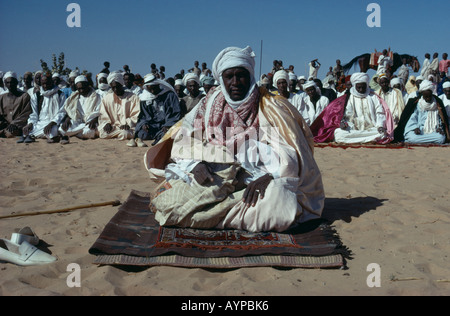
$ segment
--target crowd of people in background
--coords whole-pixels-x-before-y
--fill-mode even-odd
[[[45,139],[50,143],[69,144],[71,137],[86,139],[101,138],[127,140],[128,147],[146,147],[149,140],[155,145],[168,130],[199,104],[209,93],[220,88],[220,78],[215,78],[206,63],[195,61],[194,66],[186,71],[182,70],[173,76],[167,76],[165,67],[151,64],[149,73],[144,76],[132,73],[127,65],[116,71],[110,71],[110,62],[104,62],[104,68],[95,76],[73,71],[67,76],[42,71],[26,72],[20,79],[14,71],[0,72],[0,137],[17,138],[18,143],[32,143],[39,139]],[[371,77],[365,72],[356,72],[351,75],[344,73],[340,59],[330,68],[322,80],[317,77],[321,63],[316,59],[310,61],[308,75],[296,75],[293,64],[284,68],[282,60],[274,60],[272,69],[260,77],[257,85],[272,94],[285,99],[300,113],[312,132],[316,142],[360,143],[373,143],[386,144],[391,142],[430,143],[444,144],[450,142],[449,124],[450,110],[450,82],[448,71],[450,64],[447,53],[442,54],[442,60],[436,52],[432,57],[427,53],[418,76],[410,75],[410,67],[405,62],[394,74],[391,70],[392,62],[384,51],[379,59],[376,73]]]

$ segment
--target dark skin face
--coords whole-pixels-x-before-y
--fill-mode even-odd
[[[179,85],[175,85],[175,87],[174,88],[178,96],[184,96],[183,92],[185,88],[184,87],[184,86]]]
[[[281,79],[277,81],[277,87],[278,89],[280,94],[284,96],[289,96],[288,88],[288,84],[285,79]]]
[[[192,97],[194,97],[194,98],[198,96],[200,92],[199,88],[200,88],[199,84],[195,81],[192,80],[187,82],[187,86],[186,87]]]
[[[154,95],[156,95],[160,93],[162,91],[159,85],[147,85],[146,88],[148,91]]]
[[[446,98],[450,100],[450,88],[446,88],[443,90],[446,97]]]
[[[51,90],[54,86],[54,85],[53,81],[51,77],[43,76],[41,78],[41,85],[45,92],[46,91]]]
[[[11,77],[4,80],[5,86],[12,94],[17,95],[18,91],[17,89],[18,81],[16,78]]]
[[[37,73],[35,76],[34,81],[38,86],[41,86],[41,73]]]
[[[119,83],[115,81],[113,81],[110,85],[113,91],[117,96],[121,96],[123,95],[125,91],[123,86]]]
[[[233,101],[239,101],[244,99],[248,92],[250,88],[251,81],[250,77],[250,73],[245,68],[241,67],[237,67],[235,68],[231,68],[224,71],[222,75],[223,82],[226,90]]]
[[[422,95],[425,101],[429,103],[431,103],[433,99],[433,95],[431,90],[426,90],[422,92]]]
[[[26,87],[31,87],[31,84],[33,80],[33,78],[31,74],[28,74],[24,76],[24,80]]]
[[[317,91],[315,87],[307,87],[305,91],[310,98],[312,100],[318,99],[317,98],[318,96]]]
[[[389,80],[387,78],[383,78],[379,80],[379,83],[383,92],[388,92],[390,87],[389,86]]]
[[[357,92],[362,94],[366,93],[367,88],[367,84],[365,83],[357,83],[355,86],[355,88]]]
[[[89,84],[86,82],[78,82],[76,85],[77,90],[82,96],[87,97],[88,93],[89,95],[90,89]]]
[[[123,78],[124,80],[125,85],[127,88],[131,88],[133,85],[134,80],[134,76],[129,74],[125,74]]]

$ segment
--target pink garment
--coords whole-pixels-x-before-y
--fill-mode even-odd
[[[450,68],[450,60],[441,60],[439,63],[439,72],[442,72],[447,73],[448,71],[449,66]]]
[[[346,94],[332,101],[317,118],[310,127],[313,134],[315,143],[319,143],[330,142],[334,140],[334,133],[337,128],[340,128],[340,124],[345,112],[345,106],[348,100],[349,95]],[[378,141],[379,144],[385,144],[389,143],[393,140],[394,128],[394,122],[393,117],[387,104],[382,98],[375,94],[382,105],[385,112],[386,120],[386,137]]]
[[[209,118],[207,122],[209,135],[206,135],[207,139],[210,144],[227,146],[234,142],[236,144],[242,142],[246,135],[246,131],[250,129],[254,132],[258,130],[259,126],[258,112],[259,104],[259,89],[255,89],[248,101],[240,106],[235,110],[227,103],[221,91],[214,99]],[[195,129],[200,129],[205,132],[204,119],[208,99],[215,94],[210,92],[203,100],[194,122]],[[234,136],[229,139],[226,136]]]

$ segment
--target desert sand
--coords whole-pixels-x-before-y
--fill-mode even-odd
[[[169,267],[153,267],[135,272],[111,266],[98,266],[93,264],[95,257],[87,252],[118,208],[113,206],[84,209],[62,214],[41,215],[0,220],[0,237],[9,239],[16,228],[31,227],[54,256],[58,258],[57,262],[42,266],[21,267],[8,263],[0,263],[0,296],[41,295],[86,296],[90,295],[121,296],[126,295],[203,296],[256,295],[260,296],[409,295],[450,295],[450,182],[450,148],[375,149],[369,148],[327,148],[315,149],[315,156],[322,173],[327,198],[324,216],[332,222],[342,241],[352,253],[345,269],[301,269],[245,268],[223,271]],[[15,139],[0,139],[0,216],[15,213],[52,210],[87,204],[116,200],[124,202],[132,190],[150,192],[153,186],[144,167],[143,158],[146,148],[128,148],[125,142],[110,140],[95,140],[83,141],[75,139],[68,145],[48,144],[43,140],[28,145],[15,143]],[[66,281],[70,273],[66,270],[70,263],[77,263],[81,268],[81,287],[69,288]],[[371,272],[366,269],[371,262],[380,265],[380,287],[368,287],[367,280]]]

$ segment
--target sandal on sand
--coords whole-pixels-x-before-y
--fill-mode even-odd
[[[20,245],[25,241],[35,246],[38,245],[40,240],[30,227],[25,227],[21,229],[16,229],[16,232],[12,234],[11,238],[11,242]]]
[[[40,250],[26,241],[23,241],[21,245],[19,245],[5,239],[0,239],[0,261],[4,261],[12,263],[20,266],[24,266],[41,265],[50,263],[56,261],[56,258]]]

